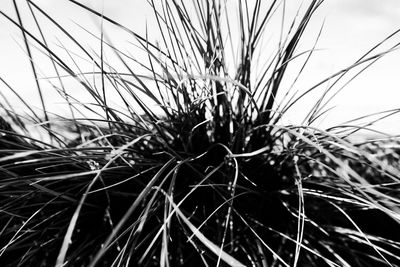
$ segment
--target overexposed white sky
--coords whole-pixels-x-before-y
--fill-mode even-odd
[[[391,33],[400,28],[400,0],[326,0],[315,15],[305,35],[301,48],[311,48],[320,27],[324,23],[323,31],[317,48],[322,49],[315,53],[301,78],[300,86],[310,86],[331,74],[349,65],[365,52]],[[330,126],[366,114],[391,109],[400,108],[400,51],[395,51],[380,60],[346,87],[335,99],[331,106],[336,106],[321,123],[322,126]],[[39,100],[20,31],[2,16],[0,16],[0,75],[35,107],[40,108]],[[156,27],[152,18],[152,10],[145,0],[86,0],[80,1],[91,6],[140,34],[145,34],[147,26],[148,35],[155,35]],[[99,37],[99,20],[65,0],[32,0],[56,19],[86,46],[99,51],[99,42],[87,38],[88,34],[75,24],[79,24]],[[113,43],[135,54],[135,48],[128,42],[131,37],[113,27],[106,26],[105,30]],[[49,24],[46,20],[38,16],[49,42],[53,45],[63,45],[72,51],[73,44],[63,40]],[[392,133],[400,133],[400,116],[396,115],[380,123],[380,129]],[[29,28],[34,29],[33,21],[30,17],[25,0],[17,0],[25,25]],[[0,10],[15,19],[15,11],[11,0],[0,0]],[[46,97],[50,108],[57,109],[61,100],[56,98],[52,88],[47,88]],[[42,77],[46,76],[46,65],[39,64],[44,57],[36,51],[34,55],[39,69],[44,69]],[[82,95],[85,100],[85,93],[74,83],[68,83],[72,94]],[[293,117],[287,121],[295,123],[305,109],[300,106],[294,110]],[[286,0],[287,9],[295,10],[300,0]],[[378,51],[382,51],[400,41],[399,34]],[[5,87],[4,84],[0,84],[0,90],[18,105],[15,99]],[[76,59],[89,72],[91,65]],[[60,53],[66,54],[62,48],[58,48]],[[45,88],[46,80],[40,80]],[[112,58],[107,59],[112,62]]]

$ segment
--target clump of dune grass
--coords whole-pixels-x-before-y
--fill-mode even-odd
[[[330,76],[300,95],[284,86],[288,68],[298,60],[303,62],[295,80],[299,79],[315,48],[302,52],[297,49],[308,24],[322,1],[309,1],[292,20],[285,17],[290,26],[283,29],[275,48],[265,52],[262,46],[264,36],[278,30],[271,27],[273,19],[285,5],[285,1],[239,1],[236,5],[237,16],[229,14],[226,1],[150,1],[161,37],[157,43],[126,28],[116,21],[77,1],[70,2],[131,35],[133,43],[147,55],[147,61],[143,62],[116,47],[103,31],[97,38],[101,45],[100,51],[89,51],[60,24],[33,1],[27,0],[27,6],[38,30],[34,33],[23,26],[23,18],[13,19],[2,11],[1,15],[22,30],[27,49],[35,47],[48,56],[57,78],[50,80],[56,91],[65,98],[71,114],[67,117],[50,113],[42,96],[43,115],[38,113],[17,93],[27,110],[25,115],[17,113],[5,98],[0,104],[4,114],[0,124],[0,171],[2,175],[0,186],[0,262],[5,266],[400,266],[400,231],[398,150],[382,151],[376,149],[382,142],[353,143],[348,137],[360,130],[368,130],[368,124],[360,126],[339,125],[329,129],[319,129],[313,124],[326,110],[330,92],[336,92],[335,86],[353,70],[362,70],[388,52],[372,54],[383,42],[370,50],[351,66]],[[51,48],[37,18],[44,19],[66,36],[96,68],[90,74],[101,81],[96,85],[79,66],[70,65]],[[285,114],[307,94],[318,90],[329,82],[329,86],[316,101],[301,125],[287,125],[281,122]],[[83,103],[64,86],[65,76],[75,79],[93,98],[93,104]],[[123,66],[123,70],[115,68],[105,60],[105,49],[110,49]],[[40,138],[28,130],[27,121],[37,125],[47,138]],[[122,104],[116,109],[107,96],[111,90],[117,93]],[[238,33],[231,30],[232,23],[238,23]],[[3,85],[15,92],[5,79]],[[37,82],[36,86],[41,96],[42,87]],[[33,72],[37,78],[37,71],[32,63]],[[17,14],[20,8],[14,1]],[[72,58],[74,53],[65,49]]]

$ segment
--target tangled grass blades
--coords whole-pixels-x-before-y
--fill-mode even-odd
[[[70,115],[61,117],[48,107],[39,70],[32,64],[43,111],[38,111],[2,77],[1,86],[17,95],[26,112],[20,115],[1,93],[0,150],[0,266],[360,266],[400,266],[399,144],[395,136],[358,143],[350,138],[361,130],[368,130],[369,123],[360,126],[352,123],[322,130],[313,124],[327,111],[330,94],[337,92],[343,79],[352,79],[372,63],[396,49],[397,44],[385,52],[376,52],[381,45],[397,36],[397,31],[363,55],[349,67],[336,73],[300,94],[290,89],[288,81],[299,80],[316,47],[302,52],[297,48],[309,23],[323,0],[306,1],[291,21],[285,14],[285,1],[177,1],[149,1],[161,39],[155,43],[147,34],[141,35],[79,1],[69,0],[70,4],[129,35],[135,48],[145,55],[145,60],[117,47],[102,29],[100,36],[87,31],[101,45],[99,50],[90,49],[33,0],[27,0],[23,8],[14,1],[17,19],[0,10],[1,17],[21,30],[27,51],[40,51],[50,62],[55,78],[45,79],[65,101]],[[285,115],[304,98],[322,87],[324,91],[309,110],[301,125],[284,124]],[[48,40],[48,33],[43,28],[44,23],[49,24],[72,43],[60,53]],[[68,85],[67,78],[92,98],[90,103],[82,102]],[[263,46],[270,32],[282,31],[275,45]],[[301,61],[297,76],[289,75],[289,68]],[[284,19],[289,26],[276,29],[275,19]],[[91,63],[94,70],[88,70],[78,64],[81,59]],[[28,15],[35,23],[34,30],[25,24]],[[111,56],[120,63],[116,67],[106,59]],[[29,128],[33,123],[40,131],[40,136]],[[27,55],[35,62],[35,52]],[[397,109],[380,115],[396,114]]]

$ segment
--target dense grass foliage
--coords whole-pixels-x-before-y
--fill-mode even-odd
[[[0,10],[2,16],[21,30],[28,50],[36,47],[49,57],[57,77],[53,84],[55,90],[64,97],[71,114],[64,118],[47,110],[40,83],[35,84],[42,99],[43,115],[31,108],[22,95],[18,95],[26,107],[26,115],[18,114],[5,98],[1,103],[3,117],[0,122],[0,266],[304,266],[400,266],[399,149],[395,137],[358,143],[349,138],[365,126],[340,125],[330,129],[315,128],[313,123],[326,111],[328,94],[349,71],[373,62],[387,53],[373,53],[380,44],[366,53],[349,68],[334,74],[301,94],[288,90],[288,68],[300,58],[303,62],[295,81],[299,78],[315,48],[302,52],[297,49],[308,24],[322,0],[307,1],[284,29],[272,29],[274,18],[285,5],[284,1],[240,1],[234,5],[236,16],[227,11],[230,4],[223,1],[150,1],[160,33],[160,42],[153,42],[77,1],[69,0],[72,4],[131,35],[133,41],[147,57],[146,63],[113,46],[102,31],[98,40],[101,44],[100,51],[91,51],[32,0],[26,0],[27,6],[38,30],[34,32],[25,28],[21,16],[16,20]],[[100,83],[93,83],[78,66],[69,64],[50,46],[37,18],[44,19],[65,35],[97,69],[91,73]],[[282,119],[288,110],[309,93],[317,90],[329,82],[329,86],[311,108],[303,123],[298,125],[284,125]],[[69,93],[64,83],[65,76],[74,79],[94,99],[92,104],[78,102],[78,96]],[[265,51],[262,40],[270,32],[279,30],[283,32],[272,51]],[[105,49],[110,49],[124,69],[114,67],[105,60]],[[41,126],[42,138],[28,130],[27,121]],[[117,109],[107,96],[113,90],[121,104]],[[5,79],[1,84],[15,92]],[[238,31],[230,29],[234,23],[238,24]],[[21,9],[14,0],[16,13]]]

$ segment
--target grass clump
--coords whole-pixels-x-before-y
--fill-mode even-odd
[[[49,113],[43,97],[43,117],[26,104],[27,114],[23,119],[5,99],[1,106],[8,120],[2,119],[0,131],[0,169],[2,176],[0,187],[0,262],[5,266],[319,266],[400,266],[398,181],[399,177],[398,152],[390,147],[396,142],[388,142],[389,151],[375,149],[384,142],[354,143],[347,138],[366,126],[340,126],[325,130],[312,126],[326,110],[330,92],[335,92],[335,86],[350,72],[373,62],[387,53],[373,53],[379,44],[348,68],[333,75],[300,95],[288,88],[288,69],[299,59],[304,58],[295,80],[299,78],[315,49],[300,53],[298,46],[310,20],[323,1],[309,1],[282,32],[267,56],[262,40],[268,32],[275,31],[273,19],[285,8],[285,1],[241,1],[234,5],[236,16],[229,13],[230,3],[223,1],[150,1],[160,33],[160,42],[151,42],[147,35],[139,35],[93,9],[74,0],[70,3],[131,34],[134,44],[147,56],[146,63],[117,48],[102,30],[99,40],[101,51],[89,51],[41,7],[29,0],[27,5],[39,31],[37,35],[23,26],[21,16],[17,22],[2,11],[2,16],[21,29],[27,48],[34,45],[50,59],[59,83],[51,82],[56,91],[64,97],[71,114],[67,117]],[[45,19],[65,35],[96,68],[91,74],[100,81],[100,85],[90,81],[80,66],[69,65],[47,42],[37,18]],[[286,113],[306,95],[314,91],[331,81],[328,89],[315,103],[301,125],[286,125],[282,121]],[[95,102],[89,104],[82,102],[64,86],[65,75],[76,80]],[[27,130],[26,120],[42,127],[48,139],[40,139]],[[121,64],[120,70],[106,61],[105,49],[110,49]],[[108,95],[112,89],[118,98],[120,106],[114,106]],[[233,21],[239,25],[237,32],[231,29]],[[39,93],[43,90],[38,82]]]

